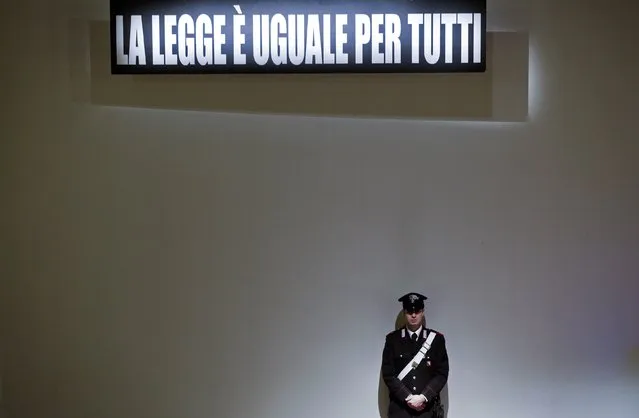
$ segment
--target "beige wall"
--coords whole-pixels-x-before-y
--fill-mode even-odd
[[[489,1],[491,30],[530,30],[530,121],[523,123],[460,123],[269,116],[100,107],[72,101],[70,19],[107,19],[107,0],[1,2],[2,98],[0,160],[3,203],[0,311],[4,397],[9,418],[277,418],[322,417],[369,418],[378,414],[378,376],[383,334],[392,329],[399,307],[395,299],[409,289],[430,295],[429,324],[447,334],[451,359],[450,418],[637,416],[639,313],[639,164],[637,74],[635,6],[619,1]]]

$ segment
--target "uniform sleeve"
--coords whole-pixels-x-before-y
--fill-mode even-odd
[[[434,375],[427,384],[422,392],[429,402],[436,397],[447,383],[449,372],[449,361],[447,352],[445,339],[443,335],[439,333],[438,337],[440,341],[438,349],[435,353],[435,357],[430,356],[435,371]]]
[[[396,371],[393,362],[394,356],[392,346],[387,335],[385,342],[382,358],[382,377],[389,390],[390,394],[401,400],[405,400],[412,393],[397,377],[400,371]]]

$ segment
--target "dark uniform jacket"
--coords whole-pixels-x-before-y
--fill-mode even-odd
[[[410,334],[406,328],[401,328],[386,335],[382,358],[382,377],[389,390],[390,399],[388,414],[388,418],[405,418],[412,417],[429,418],[433,416],[433,407],[448,379],[449,369],[448,357],[444,335],[432,329],[423,328],[416,343],[410,339]],[[397,377],[403,369],[413,358],[422,346],[431,330],[437,334],[423,360],[416,369],[412,370],[400,381]],[[421,411],[417,411],[410,407],[405,400],[411,394],[424,394],[427,400],[426,408]]]

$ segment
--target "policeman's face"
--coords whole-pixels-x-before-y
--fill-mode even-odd
[[[417,327],[422,324],[424,316],[424,313],[423,308],[422,310],[416,311],[409,311],[405,310],[405,317],[408,324],[409,325],[413,327]]]

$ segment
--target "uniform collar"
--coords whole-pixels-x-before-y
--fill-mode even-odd
[[[423,331],[423,326],[420,326],[415,332],[411,331],[406,325],[405,329],[406,331],[406,335],[409,340],[412,336],[412,334],[416,333],[418,337],[419,338],[420,338]]]

